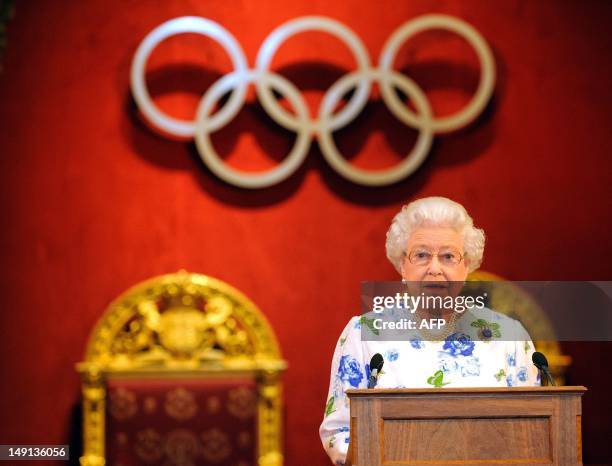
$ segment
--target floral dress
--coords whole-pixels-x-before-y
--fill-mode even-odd
[[[352,388],[366,388],[370,374],[369,363],[374,354],[379,353],[384,357],[384,365],[377,381],[377,388],[489,387],[535,386],[540,385],[539,370],[532,364],[531,357],[535,349],[528,333],[518,321],[487,308],[467,311],[459,321],[454,333],[442,341],[426,341],[416,338],[409,341],[363,341],[361,335],[362,316],[352,317],[337,342],[333,357],[328,395],[322,422],[319,431],[323,446],[334,465],[343,465],[347,454],[350,437],[349,420],[349,401],[344,390]],[[512,341],[503,341],[503,333],[513,334]]]

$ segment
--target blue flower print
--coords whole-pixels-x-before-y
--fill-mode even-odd
[[[385,354],[386,358],[391,362],[395,361],[398,359],[399,355],[398,351],[395,349],[394,349],[387,351]]]
[[[508,374],[506,378],[506,383],[508,387],[513,387],[514,385],[513,379],[511,374]]]
[[[346,355],[341,357],[339,364],[338,376],[343,382],[347,382],[353,387],[357,388],[364,376],[361,370],[359,362],[354,358],[349,355]]]
[[[512,367],[516,366],[516,359],[515,354],[510,354],[512,353],[508,354],[507,355],[507,360],[508,366]]]
[[[475,345],[474,343],[468,335],[459,332],[450,335],[446,338],[444,343],[443,350],[447,352],[453,356],[468,356],[472,355]]]
[[[447,357],[447,353],[441,352],[438,354],[441,356],[438,361],[438,369],[442,371],[447,374],[457,371],[459,367],[459,365],[455,358]]]
[[[478,358],[474,357],[465,358],[460,364],[461,372],[462,377],[479,376],[480,374],[480,366]]]
[[[517,379],[522,382],[525,382],[527,379],[527,368],[523,366],[523,367],[520,368],[517,373]]]
[[[421,339],[417,338],[414,338],[410,340],[410,342],[411,346],[416,349],[420,349],[424,348],[425,344],[424,343]]]

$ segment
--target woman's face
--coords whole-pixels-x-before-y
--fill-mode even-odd
[[[409,282],[463,282],[468,274],[468,267],[464,257],[463,238],[455,229],[448,227],[420,227],[413,232],[408,241],[402,265],[402,278]]]

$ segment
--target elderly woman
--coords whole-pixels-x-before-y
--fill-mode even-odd
[[[345,390],[351,388],[363,388],[367,386],[370,360],[377,352],[384,357],[384,366],[376,387],[389,388],[527,386],[540,385],[538,372],[531,362],[534,346],[528,334],[519,322],[485,307],[459,314],[450,309],[428,311],[450,323],[449,328],[437,334],[423,328],[421,338],[412,338],[408,341],[366,341],[362,336],[360,316],[353,317],[342,332],[334,352],[328,396],[323,421],[320,427],[320,435],[324,448],[335,465],[344,464],[349,444],[349,405]],[[430,197],[417,200],[405,206],[395,217],[388,231],[386,245],[387,256],[406,283],[418,283],[433,290],[464,282],[468,274],[478,268],[482,260],[485,240],[483,230],[474,227],[473,221],[463,206],[446,198]],[[477,321],[491,323],[494,329],[511,329],[512,341],[503,341],[489,334],[481,339],[471,337],[477,326],[471,324]]]

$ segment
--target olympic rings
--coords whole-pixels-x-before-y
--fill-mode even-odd
[[[245,188],[262,188],[282,182],[297,170],[306,157],[312,140],[317,139],[324,158],[335,171],[352,182],[369,186],[380,186],[392,184],[412,174],[426,160],[434,134],[451,132],[472,123],[484,109],[493,92],[495,81],[495,65],[492,53],[487,43],[473,27],[462,20],[446,15],[433,14],[418,17],[401,25],[388,39],[381,52],[378,67],[373,69],[365,45],[352,30],[335,20],[319,16],[300,17],[285,23],[273,31],[264,41],[257,56],[255,69],[249,69],[245,55],[237,40],[218,23],[199,17],[180,17],[163,23],[148,34],[137,49],[131,66],[131,89],[138,108],[149,122],[164,133],[181,138],[195,138],[196,146],[203,161],[218,177],[231,184]],[[161,111],[152,101],[145,82],[146,63],[154,48],[166,38],[183,33],[197,33],[214,39],[227,51],[235,70],[221,77],[203,95],[193,121],[176,119]],[[435,119],[426,96],[413,80],[392,69],[398,49],[411,37],[428,29],[444,29],[460,35],[474,48],[480,64],[480,80],[475,94],[464,108],[450,116]],[[325,93],[316,117],[312,117],[299,89],[284,77],[269,70],[274,55],[283,42],[295,34],[313,30],[329,33],[345,43],[355,58],[357,69],[340,78]],[[366,170],[353,166],[339,152],[333,140],[333,132],[352,122],[366,105],[374,80],[379,83],[383,100],[393,114],[406,125],[420,132],[411,153],[394,167],[382,170]],[[290,154],[277,166],[265,172],[245,172],[230,167],[217,155],[209,135],[227,125],[245,105],[248,84],[254,84],[257,96],[266,112],[277,124],[298,134]],[[276,102],[273,89],[287,98],[295,113],[288,112]],[[405,93],[414,104],[417,114],[403,103],[396,94],[395,87]],[[346,104],[335,114],[333,110],[345,94],[353,88],[357,89]],[[229,91],[231,96],[221,109],[212,114],[216,103]]]

